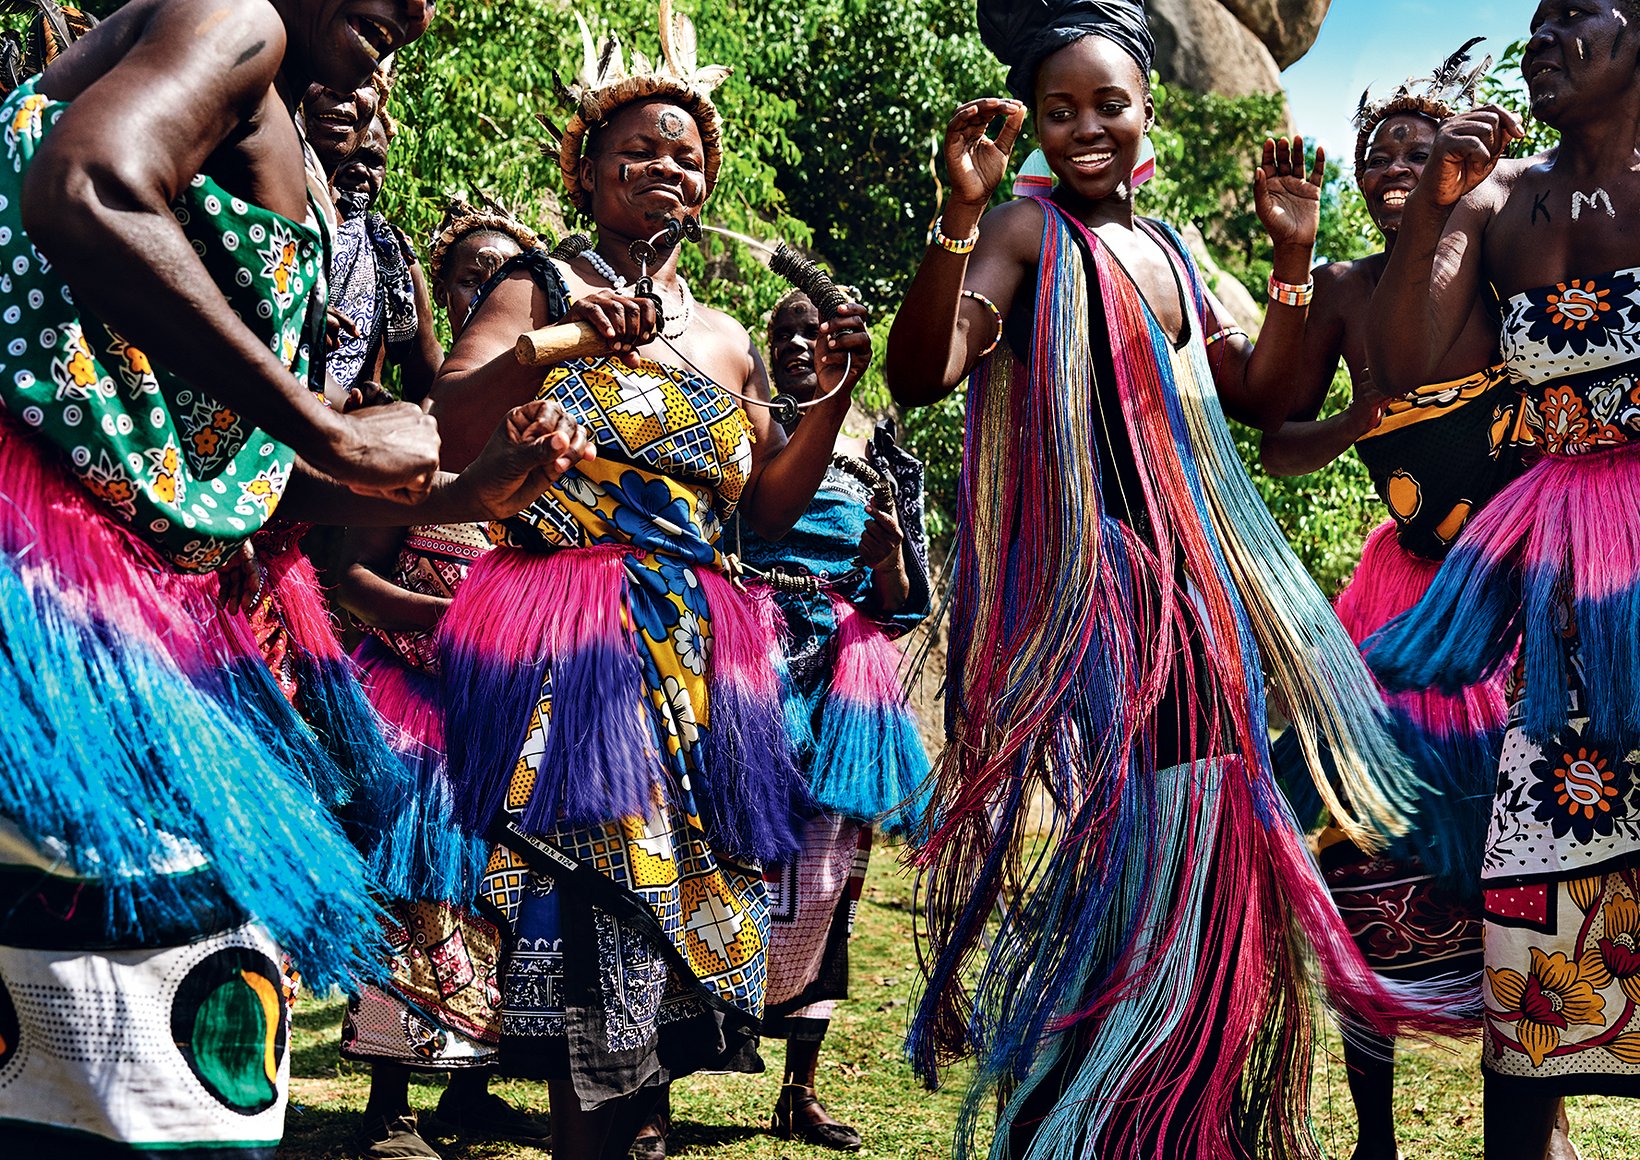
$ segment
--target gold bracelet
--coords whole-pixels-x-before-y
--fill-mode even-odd
[[[1275,278],[1273,273],[1269,280],[1269,296],[1272,301],[1285,305],[1297,307],[1307,306],[1313,297],[1314,287],[1313,278],[1305,283],[1298,285],[1283,282]]]
[[[993,301],[983,294],[965,288],[961,293],[962,297],[974,300],[986,307],[993,313],[996,323],[996,332],[989,344],[979,353],[978,357],[983,358],[987,356],[997,347],[1003,336],[1004,320],[1000,310]]]
[[[945,251],[958,255],[967,255],[975,248],[979,235],[977,223],[972,234],[964,239],[953,239],[942,232],[943,216],[936,219],[929,239]]]

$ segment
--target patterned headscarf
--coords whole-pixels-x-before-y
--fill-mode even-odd
[[[1109,39],[1133,58],[1145,79],[1149,77],[1156,46],[1146,20],[1143,0],[977,0],[978,30],[987,48],[1009,69],[1006,83],[1013,96],[1028,103],[1033,102],[1035,77],[1044,58],[1089,34]]]

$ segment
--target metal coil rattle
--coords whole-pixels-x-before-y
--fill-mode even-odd
[[[812,300],[822,321],[831,321],[849,298],[824,271],[783,242],[771,246],[735,232],[702,225],[696,217],[668,218],[662,228],[649,238],[631,241],[627,251],[642,273],[633,290],[633,296],[650,299],[659,313],[663,307],[648,269],[663,251],[685,240],[699,243],[706,229],[739,240],[759,250],[771,271]],[[543,366],[609,353],[608,341],[588,323],[556,323],[520,335],[514,352],[520,365]],[[776,421],[787,427],[796,422],[802,411],[826,401],[848,382],[852,371],[852,352],[847,352],[843,376],[831,391],[803,403],[786,394],[767,400],[747,396],[726,386],[721,388],[743,403],[768,409]],[[566,262],[593,248],[593,239],[585,233],[572,233],[561,240],[549,256]],[[695,365],[663,336],[657,336],[688,364]]]

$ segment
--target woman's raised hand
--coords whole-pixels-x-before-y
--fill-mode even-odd
[[[944,149],[953,200],[983,207],[1002,180],[1012,148],[1025,119],[1026,106],[1017,100],[987,97],[968,102],[958,107],[948,125]],[[1000,116],[1004,121],[994,140],[986,134],[987,129]]]
[[[1452,117],[1441,125],[1415,196],[1427,194],[1428,200],[1438,207],[1450,207],[1488,178],[1515,140],[1525,135],[1521,120],[1516,114],[1499,106],[1489,104]]]
[[[1261,162],[1254,174],[1255,207],[1260,220],[1274,244],[1310,247],[1314,245],[1319,227],[1320,197],[1325,171],[1325,151],[1318,145],[1309,174],[1305,173],[1304,138],[1298,136],[1291,139],[1266,139]]]

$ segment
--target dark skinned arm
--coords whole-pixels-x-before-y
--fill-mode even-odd
[[[1492,105],[1450,119],[1441,126],[1419,183],[1408,197],[1398,238],[1372,300],[1366,345],[1377,388],[1386,395],[1403,395],[1433,380],[1464,329],[1482,285],[1482,242],[1499,190],[1488,179],[1509,145],[1522,131],[1515,115]]]
[[[874,503],[868,510],[868,520],[860,544],[860,559],[872,573],[871,601],[875,610],[891,615],[904,606],[911,593],[911,583],[906,554],[909,549],[892,506],[885,510],[878,510]]]
[[[552,485],[574,464],[597,454],[587,431],[569,418],[555,401],[535,400],[508,412],[480,452],[460,475],[435,471],[427,496],[413,503],[386,497],[360,495],[319,473],[300,461],[277,511],[287,519],[331,525],[406,527],[414,524],[475,522],[515,515]]]
[[[986,208],[1006,169],[1008,155],[1026,116],[1023,103],[999,98],[981,98],[959,106],[948,125],[944,153],[952,189],[940,216],[942,234],[961,241],[979,230],[978,244],[970,254],[953,254],[931,241],[893,321],[885,357],[885,376],[895,401],[903,407],[932,405],[950,394],[966,377],[997,333],[997,318],[986,305],[961,295],[965,288],[987,296],[1005,318],[1024,279],[1036,264],[1042,227],[1041,208],[1029,200],[1005,204],[987,213]],[[997,118],[1003,119],[994,141],[985,132]]]
[[[931,243],[893,323],[885,359],[885,373],[891,393],[900,406],[928,406],[946,397],[963,382],[997,334],[997,316],[981,302],[961,296],[964,288],[985,295],[1006,318],[1024,281],[1033,271],[1039,256],[1043,210],[1034,201],[1022,200],[995,207],[980,219],[975,209],[948,202],[944,215],[947,230],[967,231],[953,236],[967,236],[979,222],[980,239],[970,256],[955,255]]]
[[[339,602],[365,624],[391,631],[433,631],[450,603],[446,598],[410,591],[390,581],[405,536],[402,528],[350,528],[345,535],[338,562],[339,580],[335,591]]]
[[[1261,464],[1269,474],[1277,476],[1299,476],[1317,472],[1344,454],[1361,438],[1376,428],[1382,418],[1384,401],[1380,395],[1358,395],[1347,408],[1325,419],[1313,421],[1289,421],[1263,435],[1260,445]]]
[[[1346,452],[1358,438],[1374,428],[1381,417],[1384,400],[1367,384],[1358,389],[1349,407],[1325,419],[1317,419],[1343,353],[1347,315],[1359,314],[1369,305],[1363,281],[1349,279],[1350,266],[1338,262],[1314,271],[1315,293],[1305,321],[1301,350],[1289,372],[1286,415],[1262,435],[1260,446],[1261,462],[1268,473],[1280,476],[1304,475],[1319,470]],[[1271,302],[1269,317],[1301,309]]]
[[[1279,427],[1310,395],[1323,396],[1338,358],[1335,350],[1330,364],[1312,348],[1317,340],[1308,324],[1320,305],[1290,306],[1270,300],[1256,346],[1239,334],[1218,341],[1209,352],[1218,394],[1226,415],[1266,431]],[[1320,298],[1322,281],[1310,271],[1325,167],[1325,151],[1317,147],[1307,176],[1303,138],[1267,139],[1253,180],[1255,207],[1273,246],[1273,278],[1297,286],[1316,277],[1316,297]],[[1223,306],[1209,295],[1208,337],[1232,322]]]
[[[168,208],[218,147],[253,124],[266,105],[286,47],[283,25],[271,5],[215,0],[177,0],[154,8],[120,62],[79,91],[37,153],[24,184],[21,211],[32,240],[60,269],[81,304],[184,380],[209,392],[337,479],[368,492],[421,494],[436,458],[437,428],[397,407],[349,418],[323,407],[264,344],[235,317]]]
[[[623,298],[606,289],[578,297],[563,320],[548,317],[546,298],[526,272],[516,271],[493,289],[470,319],[440,368],[432,389],[432,414],[438,419],[443,438],[442,459],[444,468],[461,471],[472,460],[506,411],[534,399],[541,386],[546,368],[521,366],[514,353],[519,334],[560,321],[588,321],[610,341],[611,349],[627,354],[655,333],[655,311],[649,300]]]

